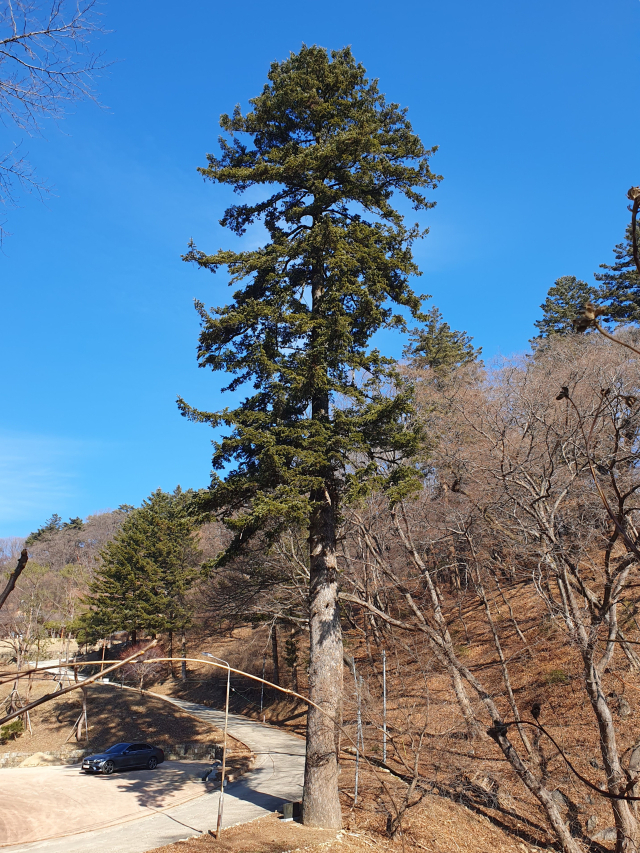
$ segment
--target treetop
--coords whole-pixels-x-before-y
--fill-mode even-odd
[[[239,193],[257,184],[279,184],[279,189],[267,200],[257,204],[233,206],[226,211],[221,223],[242,235],[247,225],[276,206],[290,225],[299,225],[306,215],[316,220],[337,205],[341,210],[351,201],[398,225],[402,218],[388,202],[395,191],[403,193],[418,210],[434,206],[416,187],[434,188],[441,178],[430,171],[429,158],[438,148],[426,149],[411,127],[406,110],[386,101],[375,80],[368,81],[364,67],[356,62],[349,47],[328,53],[323,47],[303,45],[300,51],[284,61],[272,63],[262,94],[249,100],[253,108],[244,116],[237,105],[232,116],[222,114],[220,124],[229,138],[220,137],[221,155],[208,154],[208,166],[199,170],[203,176],[218,182],[232,184]],[[274,223],[273,211],[264,222],[270,230]],[[245,134],[251,138],[251,146],[237,137]]]

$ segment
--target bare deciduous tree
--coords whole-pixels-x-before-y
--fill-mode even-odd
[[[144,682],[152,680],[160,675],[164,668],[164,661],[158,658],[164,659],[165,653],[161,646],[154,646],[142,653],[135,659],[122,666],[121,672],[125,680],[129,680],[136,684],[140,692],[143,692]],[[120,660],[125,660],[134,654],[142,651],[149,641],[145,640],[128,647],[120,655]]]
[[[23,134],[40,134],[46,119],[61,120],[73,102],[87,98],[96,100],[92,84],[94,76],[104,65],[100,54],[93,53],[89,45],[92,36],[102,31],[97,10],[97,0],[0,0],[0,120],[7,127],[13,127]],[[6,206],[16,206],[18,188],[41,193],[47,189],[42,180],[38,178],[22,151],[22,142],[18,139],[0,154],[0,202]]]

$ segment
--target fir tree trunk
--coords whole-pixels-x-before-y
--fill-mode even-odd
[[[326,713],[309,705],[307,721],[306,754],[303,802],[303,824],[326,828],[340,828],[342,824],[338,790],[337,721],[341,712],[343,652],[337,585],[336,524],[336,496],[330,488],[330,471],[326,471],[324,487],[310,493],[313,506],[309,523],[310,573],[309,602],[310,654],[309,677],[309,698]],[[311,402],[312,418],[318,424],[328,424],[330,417],[330,400],[327,390],[317,386]],[[312,279],[312,311],[321,313],[324,290],[322,264],[316,261]],[[313,359],[317,379],[323,375],[326,383],[326,366],[317,351]],[[318,332],[315,328],[312,333],[312,350],[318,347]]]
[[[181,636],[181,655],[182,659],[181,664],[181,680],[186,683],[187,677],[186,650],[186,634],[183,629]]]
[[[277,623],[274,622],[271,633],[273,668],[273,683],[280,686],[279,660],[277,630]]]
[[[341,709],[343,649],[338,602],[335,515],[330,496],[324,491],[320,494],[312,496],[319,505],[312,514],[310,521],[310,592],[309,596],[310,630],[309,698],[327,713],[330,718],[310,705],[308,713],[303,812],[303,824],[328,828],[341,828],[341,811],[338,793],[338,767],[336,749],[337,728],[331,718],[339,719]]]
[[[168,635],[169,645],[169,658],[171,659],[169,662],[169,674],[172,679],[174,677],[173,656],[173,630],[170,630]]]

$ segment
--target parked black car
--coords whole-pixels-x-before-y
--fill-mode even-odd
[[[102,753],[83,758],[82,767],[83,772],[100,772],[106,775],[113,773],[117,769],[127,769],[135,767],[144,767],[150,769],[155,769],[159,763],[164,762],[164,753],[162,749],[151,746],[145,743],[117,743]]]

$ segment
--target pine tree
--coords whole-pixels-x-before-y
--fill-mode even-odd
[[[596,273],[594,277],[598,281],[602,282],[598,292],[598,301],[606,303],[610,319],[620,323],[640,323],[640,274],[637,270],[633,259],[632,236],[631,223],[627,227],[624,242],[617,244],[614,250],[615,263],[610,265],[603,264],[599,267],[607,272],[601,273]]]
[[[31,533],[25,540],[25,546],[28,547],[48,535],[54,534],[63,528],[62,518],[57,514],[53,514],[45,523],[43,526],[36,531]]]
[[[156,491],[138,508],[128,512],[127,517],[116,535],[101,552],[101,565],[86,601],[90,608],[82,621],[87,631],[94,636],[104,636],[115,631],[126,630],[135,644],[140,631],[154,635],[160,632],[184,631],[191,619],[185,596],[199,573],[200,556],[195,538],[194,521],[189,512],[192,493],[183,493],[179,488],[172,494]]]
[[[310,565],[309,616],[310,634],[309,697],[330,716],[309,707],[303,819],[306,824],[337,828],[342,823],[337,783],[336,728],[331,719],[340,717],[343,656],[337,585],[336,531],[342,502],[377,483],[400,495],[414,479],[411,457],[420,445],[419,425],[406,417],[413,410],[411,393],[394,370],[392,361],[368,346],[372,335],[381,328],[405,329],[404,317],[394,311],[397,304],[422,321],[421,300],[411,289],[407,279],[418,272],[410,246],[422,233],[417,225],[409,228],[391,202],[395,193],[404,195],[417,211],[433,206],[418,189],[435,187],[440,179],[429,168],[430,153],[413,132],[404,109],[387,101],[347,48],[333,52],[303,45],[299,53],[271,66],[263,92],[250,101],[251,111],[222,117],[221,155],[209,155],[202,176],[241,192],[258,186],[273,187],[262,200],[229,207],[220,222],[239,236],[254,222],[263,221],[270,238],[262,248],[206,254],[192,245],[186,259],[212,271],[227,265],[232,285],[240,285],[229,305],[207,310],[197,302],[202,325],[199,343],[199,365],[233,374],[228,390],[254,387],[239,407],[212,413],[195,410],[179,399],[183,415],[228,430],[215,447],[211,488],[202,498],[202,508],[217,513],[236,534],[221,560],[228,559],[260,530],[273,539],[286,525],[308,530]],[[385,392],[391,382],[398,391],[393,397]]]
[[[540,306],[543,312],[543,318],[534,323],[539,333],[532,342],[540,342],[554,335],[572,334],[574,330],[573,324],[580,313],[585,303],[594,301],[597,297],[598,289],[572,276],[561,276],[549,290],[546,301]]]
[[[413,366],[422,369],[428,368],[439,374],[446,374],[458,367],[478,361],[482,352],[481,348],[475,349],[472,344],[473,338],[463,331],[451,330],[449,324],[443,321],[441,312],[434,306],[426,315],[426,321],[423,327],[412,330],[411,344],[405,348],[404,354]]]

